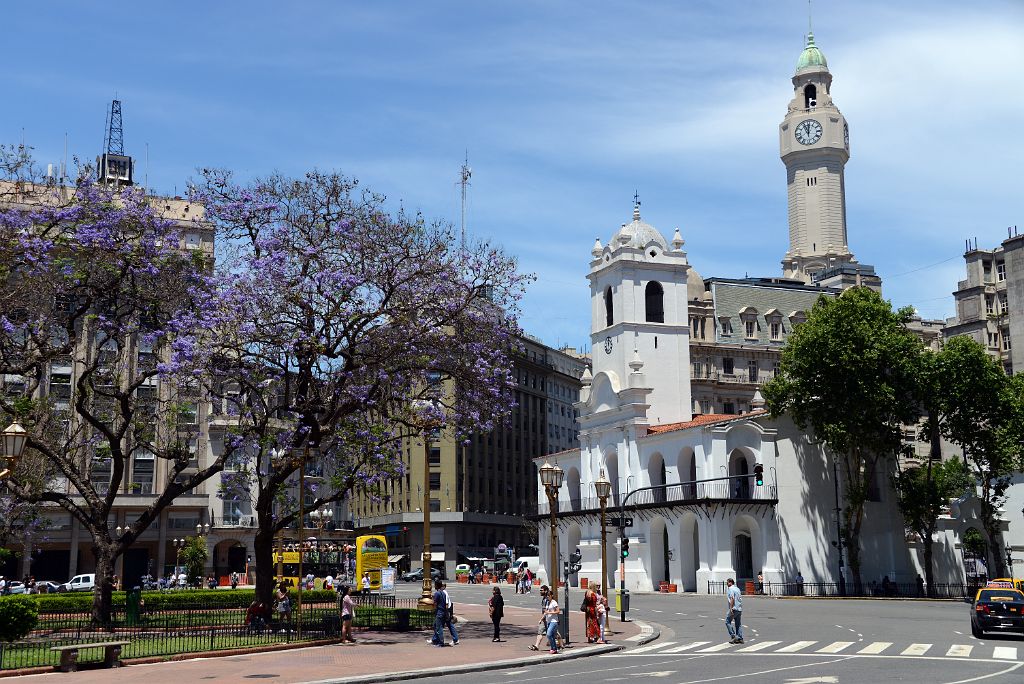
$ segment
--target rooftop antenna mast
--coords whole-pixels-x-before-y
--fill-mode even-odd
[[[124,155],[122,114],[121,109],[121,101],[115,98],[111,104],[108,127],[106,132],[104,150],[107,154]]]
[[[131,157],[124,154],[122,113],[120,100],[114,99],[110,106],[104,138],[103,152],[97,162],[98,180],[102,183],[120,186],[133,184],[133,171],[134,163]]]
[[[464,163],[461,168],[460,172],[461,200],[461,247],[464,252],[466,244],[466,216],[467,194],[467,188],[470,184],[470,179],[472,175],[472,171],[468,164],[468,151],[467,149]]]

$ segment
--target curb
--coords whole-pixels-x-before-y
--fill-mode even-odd
[[[550,654],[526,659],[520,658],[500,661],[473,663],[457,666],[400,672],[384,673],[346,678],[317,680],[316,684],[368,684],[409,680],[505,669],[518,668],[528,665],[566,661],[615,652],[625,648],[625,644],[612,644],[612,645],[593,647],[571,653]]]

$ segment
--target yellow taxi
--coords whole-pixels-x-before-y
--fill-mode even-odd
[[[1015,632],[1024,637],[1024,593],[1014,588],[998,586],[987,586],[978,590],[972,606],[971,615],[971,626],[973,637],[983,638],[985,632]]]
[[[997,578],[988,581],[985,586],[988,588],[1011,588],[1024,593],[1024,579],[1008,578]]]

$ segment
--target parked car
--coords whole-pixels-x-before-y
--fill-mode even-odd
[[[76,591],[92,591],[95,586],[95,574],[84,574],[77,575],[67,582],[61,585],[59,590],[63,592]]]
[[[977,638],[983,638],[985,632],[1015,632],[1024,637],[1024,593],[1012,588],[982,588],[978,592],[973,603],[971,613],[971,632]]]
[[[42,594],[51,593],[55,593],[59,591],[60,583],[43,579],[42,581],[36,581],[36,592]]]
[[[423,568],[418,568],[403,574],[402,579],[407,582],[422,582],[423,578]],[[431,567],[431,580],[443,579],[443,574],[437,567]]]
[[[5,592],[10,595],[19,594],[23,594],[27,591],[25,586],[23,582],[19,581],[8,581],[5,588]]]

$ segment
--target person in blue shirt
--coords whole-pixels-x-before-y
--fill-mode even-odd
[[[741,620],[742,616],[742,596],[739,588],[730,577],[727,581],[727,593],[728,611],[726,619],[726,624],[728,632],[730,636],[730,643],[736,644],[740,644],[744,643],[742,632]]]
[[[445,647],[444,632],[448,617],[447,596],[443,589],[443,584],[439,578],[434,583],[434,591],[432,597],[435,606],[434,633],[431,644],[438,647]]]

